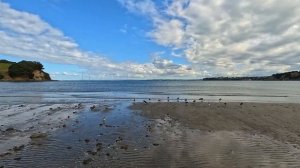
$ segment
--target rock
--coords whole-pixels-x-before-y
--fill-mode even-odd
[[[91,155],[96,155],[98,153],[95,151],[90,151],[90,150],[86,152]]]
[[[90,110],[95,110],[96,108],[96,106],[94,105],[90,107]]]
[[[91,141],[88,139],[83,140],[87,143],[89,143]]]
[[[15,151],[19,151],[23,149],[24,149],[25,146],[23,145],[19,146],[16,146],[12,149]]]
[[[65,124],[61,127],[65,128],[67,126]]]
[[[96,146],[96,150],[99,151],[102,149],[102,143],[97,143]]]
[[[15,158],[13,159],[18,161],[21,160],[21,157],[16,157],[18,158]]]
[[[32,139],[44,138],[48,136],[47,133],[34,133],[29,137]]]
[[[70,146],[68,146],[67,149],[72,149],[72,147]]]
[[[121,145],[120,148],[121,149],[127,150],[128,149],[128,145],[124,144],[125,145]]]
[[[12,132],[16,131],[14,128],[10,127],[5,130],[7,132]]]
[[[84,160],[83,161],[82,163],[85,165],[88,164],[93,161],[91,158],[88,158]]]
[[[153,146],[159,146],[159,144],[157,143],[153,143]]]
[[[5,152],[7,153],[0,154],[0,157],[4,157],[12,154],[9,152]]]

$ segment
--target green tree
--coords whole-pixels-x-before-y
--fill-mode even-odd
[[[32,74],[34,70],[43,70],[43,65],[41,63],[34,61],[24,61],[24,60],[17,63],[12,64],[9,68],[9,75],[14,78],[15,77],[29,77],[27,78],[31,79],[33,78],[33,74]]]

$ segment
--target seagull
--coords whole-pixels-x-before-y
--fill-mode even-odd
[[[223,99],[219,98],[219,102],[223,101],[221,100]]]
[[[179,102],[179,96],[177,99],[177,102]]]
[[[226,108],[227,104],[227,103],[225,102],[224,104]]]
[[[199,99],[202,103],[204,99],[203,98],[199,98]]]
[[[193,100],[193,103],[196,103],[196,100]]]
[[[135,102],[136,100],[134,97],[133,101]]]
[[[143,102],[146,104],[148,104],[148,102],[144,100]]]
[[[169,101],[169,97],[167,97],[168,103]]]

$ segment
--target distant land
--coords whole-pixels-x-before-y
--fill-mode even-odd
[[[50,75],[42,70],[44,69],[43,65],[39,62],[33,61],[25,61],[25,60],[18,62],[13,62],[6,60],[0,60],[0,81],[50,81],[51,79]]]
[[[274,74],[270,76],[254,77],[222,77],[206,78],[202,79],[206,81],[221,80],[233,80],[231,81],[238,80],[242,80],[246,81],[250,80],[257,81],[297,81],[299,80],[300,82],[300,71],[293,71],[289,72],[281,73]]]

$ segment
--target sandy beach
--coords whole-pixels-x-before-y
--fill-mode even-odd
[[[299,110],[300,104],[255,103],[211,102],[183,103],[151,100],[152,102],[145,103],[141,100],[131,101],[104,101],[97,104],[85,103],[59,104],[0,105],[1,128],[0,141],[0,167],[21,167],[25,165],[31,167],[47,166],[52,167],[152,167],[278,167],[296,167],[300,165],[300,127],[298,123],[300,117]]]
[[[137,103],[130,107],[136,110],[141,110],[141,114],[153,118],[164,118],[165,116],[169,116],[183,125],[193,129],[198,129],[211,132],[216,131],[244,131],[253,134],[260,134],[267,135],[277,140],[294,144],[299,148],[300,142],[300,104],[259,103],[237,103],[231,102],[227,103],[219,102],[215,102],[181,103],[166,103]]]

